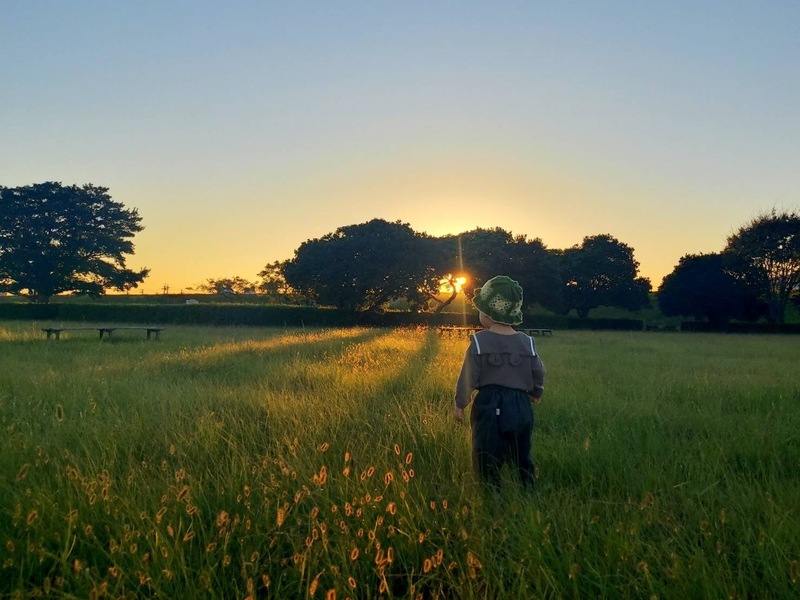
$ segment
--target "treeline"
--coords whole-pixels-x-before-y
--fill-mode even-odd
[[[411,313],[438,313],[456,298],[462,285],[470,291],[494,275],[505,274],[519,281],[525,291],[525,311],[536,305],[559,316],[574,313],[585,319],[593,308],[604,306],[633,311],[649,306],[650,280],[641,276],[631,247],[608,234],[591,235],[569,249],[549,249],[541,239],[512,234],[500,228],[480,229],[439,237],[416,232],[406,223],[374,219],[365,223],[343,226],[326,235],[301,243],[290,260],[268,263],[260,273],[258,285],[239,277],[206,281],[200,288],[206,291],[254,293],[261,292],[287,304],[337,308],[357,315],[378,314],[391,304],[403,303]],[[51,182],[13,188],[0,187],[0,291],[26,297],[38,303],[48,303],[52,296],[65,293],[99,295],[109,290],[130,291],[147,277],[149,269],[133,270],[126,268],[126,256],[133,253],[132,237],[143,229],[138,213],[111,199],[107,188],[87,184],[81,187]],[[728,238],[726,246],[718,253],[684,256],[662,283],[657,294],[660,310],[667,316],[684,316],[718,325],[733,320],[784,323],[787,305],[797,297],[800,286],[800,214],[773,210],[756,217]]]
[[[610,306],[633,311],[649,306],[650,281],[638,275],[639,263],[635,260],[632,248],[608,234],[586,237],[581,244],[565,250],[548,249],[541,240],[511,233],[500,228],[477,229],[459,234],[436,237],[414,231],[408,224],[375,219],[365,223],[342,227],[322,237],[306,241],[296,250],[293,259],[268,264],[261,273],[260,291],[281,296],[296,302],[330,306],[354,312],[375,312],[400,298],[414,312],[439,312],[455,299],[462,284],[468,291],[497,274],[505,274],[519,281],[525,291],[523,311],[537,305],[553,313],[565,315],[573,310],[584,319],[592,308]]]
[[[573,312],[585,319],[591,309],[603,306],[635,311],[649,305],[650,280],[638,275],[639,264],[631,247],[607,234],[585,237],[581,244],[565,249],[548,249],[540,238],[530,239],[498,228],[473,230],[456,235],[434,237],[416,232],[407,224],[376,219],[366,223],[342,227],[322,237],[304,242],[289,261],[270,263],[261,273],[260,290],[299,302],[332,306],[356,312],[374,312],[393,300],[404,299],[412,311],[438,312],[454,299],[462,282],[469,290],[496,274],[506,274],[519,281],[525,291],[525,311],[535,304],[560,316]],[[662,283],[656,296],[663,315],[690,317],[718,327],[732,320],[754,322],[762,319],[783,324],[788,303],[797,300],[800,287],[800,217],[797,213],[770,211],[751,220],[728,238],[726,246],[718,253],[684,256]],[[450,292],[443,300],[442,288]]]

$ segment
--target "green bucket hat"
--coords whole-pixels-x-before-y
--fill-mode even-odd
[[[523,291],[518,282],[506,276],[499,275],[490,279],[481,287],[475,290],[472,300],[475,307],[497,323],[509,325],[518,325],[523,321],[522,313]]]

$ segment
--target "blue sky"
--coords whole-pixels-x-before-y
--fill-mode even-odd
[[[541,239],[551,248],[567,248],[596,233],[610,233],[633,247],[643,273],[656,287],[683,254],[721,250],[728,234],[761,211],[800,205],[800,2],[291,2],[54,2],[4,0],[0,46],[0,185],[14,186],[46,181],[109,186],[114,198],[140,210],[146,229],[138,237],[130,266],[152,268],[143,290],[154,293],[167,283],[173,291],[198,284],[206,278],[238,275],[252,280],[267,262],[289,258],[302,241],[376,217],[407,222],[415,229],[437,235],[493,225]]]

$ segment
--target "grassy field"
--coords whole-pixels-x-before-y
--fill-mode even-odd
[[[799,337],[561,331],[537,342],[549,372],[543,403],[537,408],[534,450],[540,480],[535,492],[526,492],[509,477],[500,496],[484,493],[471,473],[468,428],[451,420],[452,388],[467,340],[441,337],[424,330],[316,330],[167,328],[160,342],[144,342],[136,331],[100,343],[90,331],[47,342],[35,322],[0,322],[0,597],[10,597],[308,598],[796,598],[800,593],[800,400]]]

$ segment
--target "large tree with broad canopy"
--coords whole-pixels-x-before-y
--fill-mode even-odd
[[[800,215],[796,212],[778,212],[774,209],[770,212],[760,214],[744,225],[728,238],[725,253],[731,256],[731,272],[763,298],[768,303],[770,319],[778,323],[784,323],[786,306],[792,294],[796,294],[800,286]]]
[[[649,292],[651,287],[649,279],[638,276],[639,263],[634,258],[632,248],[608,234],[585,237],[581,245],[577,245],[561,252],[561,271],[564,283],[564,295],[562,308],[565,313],[574,309],[581,318],[587,317],[590,310],[600,306],[611,306],[636,311],[649,305]]]
[[[379,218],[365,223],[341,227],[323,237],[306,241],[295,251],[295,256],[282,266],[286,283],[304,296],[320,304],[356,311],[374,311],[394,299],[405,298],[422,303],[427,299],[427,294],[437,290],[441,276],[432,265],[427,255],[433,248],[432,239],[413,231],[409,225],[399,221],[388,222]]]
[[[55,294],[69,292],[99,295],[110,289],[124,291],[136,287],[148,275],[149,269],[133,270],[126,268],[126,255],[133,254],[134,246],[131,240],[143,227],[137,209],[127,210],[122,203],[112,200],[107,188],[90,184],[65,186],[56,181],[12,188],[0,186],[0,291],[24,295],[35,301],[45,303]]]

